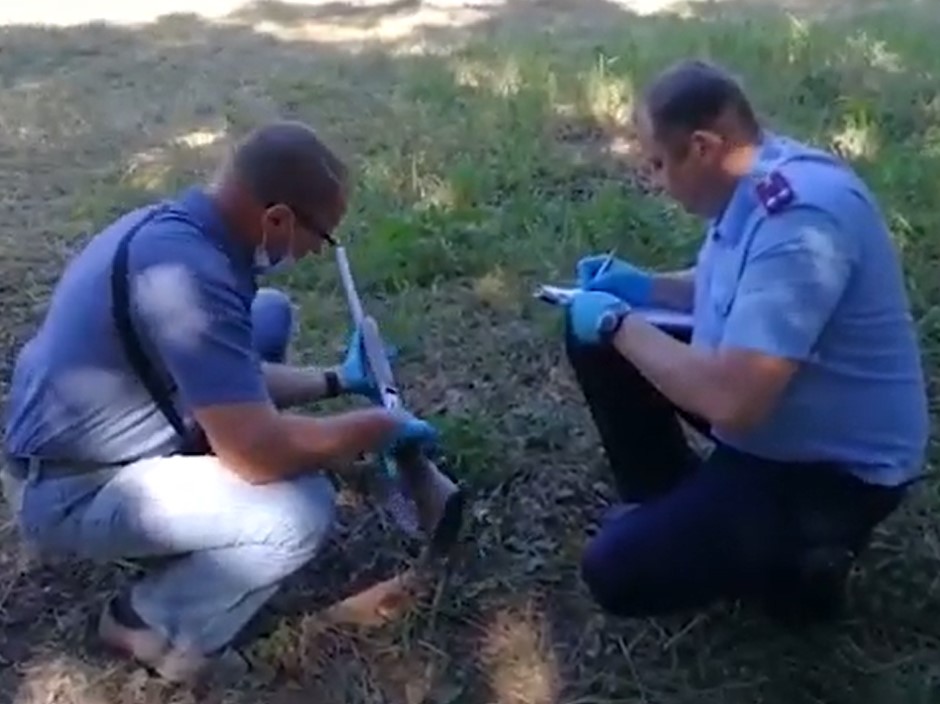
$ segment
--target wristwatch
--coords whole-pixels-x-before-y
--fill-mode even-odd
[[[598,321],[598,331],[600,340],[606,344],[612,340],[619,330],[623,322],[630,312],[630,306],[621,300],[617,305],[612,305],[602,313]]]

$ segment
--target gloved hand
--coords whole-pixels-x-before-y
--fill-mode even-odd
[[[385,453],[395,453],[410,445],[428,448],[436,444],[439,435],[437,430],[428,422],[418,418],[406,411],[399,411],[400,423],[381,451]]]
[[[370,399],[373,403],[380,404],[382,400],[375,378],[369,366],[362,340],[361,330],[357,327],[352,333],[348,344],[345,358],[339,369],[340,384],[344,392],[360,395]],[[386,357],[391,365],[397,353],[394,349],[385,347]]]
[[[592,255],[582,258],[577,265],[578,284],[582,289],[607,292],[632,305],[646,306],[650,300],[653,281],[652,275],[621,259],[615,259],[605,272],[598,276],[598,272],[607,258],[607,255]]]
[[[606,341],[605,332],[605,326],[612,326],[617,318],[629,312],[630,308],[629,304],[609,293],[598,291],[586,291],[576,295],[569,304],[571,331],[578,341],[585,344],[599,344]]]

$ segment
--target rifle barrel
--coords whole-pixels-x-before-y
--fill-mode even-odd
[[[364,316],[362,304],[357,290],[346,253],[344,246],[336,246],[336,259],[345,294],[354,325],[359,326],[362,321]]]

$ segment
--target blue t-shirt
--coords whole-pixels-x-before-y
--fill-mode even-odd
[[[116,463],[178,451],[179,439],[137,378],[125,356],[112,316],[111,267],[119,240],[156,205],[127,214],[95,236],[66,269],[55,290],[44,321],[35,336],[23,348],[15,366],[6,413],[6,451],[15,457],[36,456],[91,463]],[[169,203],[170,209],[144,225],[134,237],[129,249],[128,281],[134,325],[149,360],[163,376],[176,383],[175,405],[185,419],[196,407],[268,400],[260,360],[252,342],[251,307],[256,290],[251,252],[232,235],[206,194],[194,188]]]
[[[929,430],[927,396],[916,330],[910,311],[900,261],[874,197],[848,167],[830,156],[783,137],[768,135],[751,174],[742,180],[720,219],[712,225],[698,258],[693,343],[710,349],[741,348],[800,361],[799,370],[768,419],[747,433],[715,433],[719,439],[746,452],[781,461],[834,461],[868,482],[895,486],[922,473]]]

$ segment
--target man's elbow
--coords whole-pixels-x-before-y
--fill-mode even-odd
[[[738,350],[729,350],[718,357],[707,391],[708,399],[703,405],[711,411],[706,414],[714,427],[729,433],[739,435],[753,431],[768,420],[786,387],[796,370],[796,365],[791,361],[762,354]]]
[[[721,431],[737,435],[752,431],[764,422],[770,414],[769,406],[737,393],[731,393],[717,394],[713,399],[709,420],[712,426]]]

